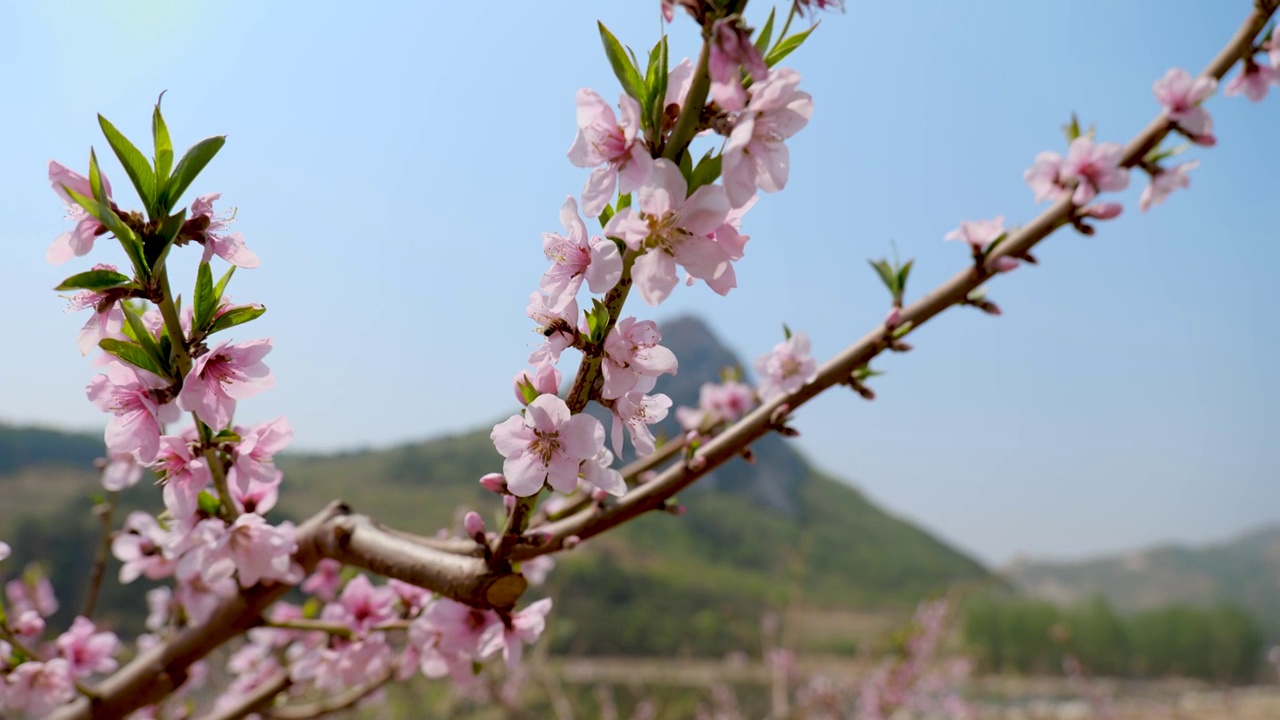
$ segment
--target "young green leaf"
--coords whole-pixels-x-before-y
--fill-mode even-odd
[[[602,211],[598,219],[602,229],[608,222],[614,216],[615,212],[611,205],[607,204]]]
[[[235,307],[228,310],[214,320],[208,330],[209,335],[252,321],[265,313],[265,307],[261,305],[248,305]]]
[[[700,187],[714,183],[721,173],[722,159],[720,155],[713,155],[713,150],[709,150],[693,169],[689,184],[688,192],[691,194]]]
[[[527,376],[521,378],[517,385],[526,406],[537,398],[539,393]]]
[[[896,275],[889,263],[885,258],[877,261],[868,260],[868,263],[873,267],[884,284],[891,294],[896,292]]]
[[[69,197],[93,217],[98,220],[119,239],[125,249],[129,251],[131,247],[140,248],[140,244],[136,235],[110,207],[90,197],[85,196],[64,185],[63,187]]]
[[[97,162],[95,152],[91,147],[91,154],[89,166],[89,181],[91,192],[94,199],[103,204],[107,204],[106,193],[103,184],[100,169]]]
[[[99,113],[98,118],[100,126],[110,146],[121,163],[149,213],[153,213],[154,209],[156,182],[153,170],[143,153],[103,116]]]
[[[781,40],[764,58],[765,62],[768,67],[772,67],[801,46],[813,31],[820,25],[820,21],[808,29]]]
[[[659,132],[663,126],[665,117],[665,100],[668,84],[668,37],[664,34],[651,53],[645,80],[647,88],[647,102],[643,104],[647,110],[646,115],[649,125]]]
[[[220,501],[212,494],[206,490],[201,490],[197,497],[197,501],[199,510],[206,515],[215,517],[219,514],[221,507]]]
[[[632,198],[630,193],[619,195],[618,201],[616,206],[616,210],[620,211],[631,206]]]
[[[639,102],[643,102],[645,98],[644,85],[640,78],[639,71],[632,59],[617,39],[602,23],[598,23],[599,30],[607,58],[624,91]]]
[[[693,171],[693,166],[690,153],[687,148],[681,152],[678,161],[678,167],[687,185],[691,184]]]
[[[215,304],[220,301],[224,293],[225,289],[237,266],[231,265],[214,287]]]
[[[157,192],[157,198],[163,196],[165,187],[168,182],[173,162],[173,149],[168,129],[161,112],[159,98],[153,111],[152,130],[154,146],[154,163]]]
[[[99,342],[99,347],[109,354],[129,364],[152,373],[161,377],[167,377],[167,373],[162,370],[160,366],[150,354],[136,343],[106,337]]]
[[[121,287],[130,283],[132,279],[121,273],[108,270],[91,270],[70,276],[54,289],[58,291],[83,290],[98,292]]]
[[[772,34],[775,17],[776,8],[771,8],[770,13],[765,24],[759,32],[754,43],[757,50],[762,56],[766,53],[769,43],[772,38]]]
[[[225,136],[214,136],[201,141],[192,146],[178,162],[164,194],[162,198],[161,211],[168,212],[204,168],[225,144]]]
[[[793,334],[791,330],[788,325],[784,323],[783,326],[785,340],[790,340]]]
[[[211,270],[208,262],[202,262],[198,268],[195,290],[194,318],[194,329],[199,330],[205,328],[211,319],[216,306],[217,300],[215,296]]]

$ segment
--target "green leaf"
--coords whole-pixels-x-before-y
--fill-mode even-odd
[[[526,375],[516,384],[521,393],[525,405],[529,404],[539,396],[539,392],[533,385]]]
[[[801,46],[813,31],[820,25],[820,21],[806,30],[781,40],[764,58],[765,62],[768,67],[772,67]]]
[[[602,211],[598,219],[598,221],[602,229],[615,214],[615,212],[611,205],[607,204]]]
[[[158,99],[153,112],[152,129],[155,153],[153,158],[157,183],[157,197],[163,196],[163,190],[168,182],[173,162],[173,149],[168,129],[161,112],[160,99]]]
[[[131,278],[121,273],[108,270],[91,270],[70,276],[54,289],[58,291],[65,291],[78,289],[99,292],[120,287],[131,283]]]
[[[231,265],[214,287],[215,301],[220,300],[224,293],[225,289],[237,266]]]
[[[664,34],[651,52],[645,80],[647,88],[648,101],[644,108],[650,125],[659,133],[664,123],[665,113],[665,100],[668,84],[668,37]]]
[[[99,347],[110,355],[114,356],[127,363],[162,377],[166,377],[167,373],[163,371],[152,356],[140,345],[132,342],[109,338],[104,338],[99,343]]]
[[[588,326],[589,337],[592,343],[599,343],[604,341],[610,318],[609,308],[597,298],[592,298],[593,307],[590,311],[586,311],[586,318]]]
[[[217,317],[212,323],[208,331],[209,335],[240,325],[247,323],[261,316],[267,310],[261,305],[248,305],[231,308]]]
[[[91,149],[91,154],[89,168],[89,180],[91,192],[94,199],[103,204],[108,204],[106,198],[106,193],[102,181],[100,169],[97,162],[95,150]]]
[[[167,212],[188,188],[198,175],[225,144],[225,136],[214,136],[201,141],[192,146],[177,163],[161,203],[163,212]]]
[[[688,187],[687,191],[690,195],[693,191],[693,187],[689,187],[691,184],[693,170],[693,166],[690,153],[687,148],[679,155],[678,167]]]
[[[200,511],[207,515],[216,516],[220,513],[221,503],[213,494],[206,490],[202,490],[198,495],[198,506]]]
[[[631,206],[632,199],[630,193],[626,194],[620,195],[617,202],[616,207],[618,211]]]
[[[889,263],[885,258],[878,261],[868,260],[868,263],[873,267],[884,284],[891,293],[896,293],[896,275]]]
[[[184,208],[175,214],[166,216],[161,222],[155,232],[144,238],[144,249],[149,267],[158,267],[162,258],[167,254],[185,222],[187,210]]]
[[[156,340],[144,323],[136,309],[130,303],[120,303],[126,321],[125,334],[136,342],[147,354],[151,358],[157,369],[152,371],[163,377],[170,377],[168,370],[169,354],[158,345]]]
[[[689,191],[690,195],[700,187],[711,184],[721,175],[722,159],[720,155],[713,155],[713,150],[708,150],[695,167],[689,180]]]
[[[792,332],[788,325],[784,323],[783,325],[784,335],[786,340],[790,340],[792,336]]]
[[[772,38],[772,34],[775,17],[776,8],[771,8],[770,13],[765,24],[758,34],[754,44],[758,52],[763,55],[768,47],[769,43]]]
[[[111,208],[91,197],[87,197],[64,185],[64,189],[76,204],[78,204],[93,217],[98,220],[123,242],[137,243],[137,237],[133,232]],[[96,163],[91,165],[91,175],[92,168],[96,167]]]
[[[906,287],[908,277],[913,266],[914,260],[909,260],[899,268],[897,276],[897,292],[900,294],[904,292]]]
[[[904,337],[913,329],[914,325],[912,321],[909,320],[894,328],[891,334],[894,339],[898,339]]]
[[[603,24],[598,22],[599,30],[607,58],[624,91],[639,102],[643,102],[645,98],[644,85],[640,77],[638,68],[617,39]]]
[[[98,118],[100,126],[110,146],[121,163],[148,212],[152,213],[154,207],[156,184],[155,175],[147,159],[140,150],[109,122],[103,115],[99,114]]]
[[[1068,144],[1081,136],[1081,130],[1077,114],[1074,111],[1071,116],[1071,120],[1069,124],[1061,126],[1065,134]]]
[[[203,330],[211,319],[216,306],[217,300],[215,296],[211,270],[209,262],[203,262],[199,265],[195,287],[194,326],[195,331]]]
[[[215,443],[226,442],[238,442],[241,440],[241,436],[230,428],[224,428],[217,433],[212,437],[211,441]]]

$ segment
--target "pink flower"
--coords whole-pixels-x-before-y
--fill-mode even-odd
[[[476,609],[446,598],[438,598],[429,604],[419,618],[412,623],[409,632],[409,646],[418,655],[421,672],[428,678],[438,678],[449,674],[459,683],[469,683],[472,678],[471,666],[473,661],[480,659],[479,644],[487,629],[501,621],[493,611]]]
[[[112,657],[119,648],[119,641],[116,635],[110,632],[96,632],[96,626],[87,618],[80,616],[73,621],[72,626],[55,641],[59,656],[67,660],[70,674],[74,677],[81,678],[97,673],[112,673],[119,665]]]
[[[512,614],[509,627],[501,623],[489,625],[479,642],[479,653],[481,657],[489,657],[500,651],[508,667],[514,667],[519,664],[524,646],[536,642],[545,629],[545,618],[552,606],[552,600],[547,597],[531,604],[523,610]]]
[[[31,641],[37,640],[45,632],[46,626],[44,619],[34,610],[25,610],[12,622],[11,629],[24,640]]]
[[[111,491],[119,491],[135,485],[140,481],[143,474],[143,467],[137,461],[133,454],[109,452],[104,466],[101,481],[105,489]]]
[[[570,196],[562,207],[560,216],[568,237],[552,233],[543,233],[543,249],[547,258],[553,262],[552,267],[543,275],[540,288],[553,306],[562,306],[575,297],[585,278],[592,293],[603,294],[617,283],[622,273],[622,259],[616,244],[612,241],[597,237],[588,239],[586,227],[578,214],[576,201]]]
[[[595,429],[600,423],[594,417],[583,414],[572,415],[564,401],[554,395],[541,395],[530,403],[521,415],[514,416],[494,427],[491,436],[497,450],[505,458],[503,470],[509,492],[522,497],[536,494],[546,481],[558,492],[571,493],[577,486],[579,465],[584,460],[594,457],[602,445]]]
[[[160,448],[153,467],[162,477],[164,506],[177,518],[190,519],[197,511],[199,493],[211,484],[212,478],[208,465],[203,456],[195,453],[185,437],[165,435],[160,438]]]
[[[711,80],[710,95],[720,108],[729,112],[742,111],[746,101],[746,92],[743,87],[740,66],[744,68],[751,74],[753,83],[766,81],[769,71],[759,51],[752,42],[747,28],[742,24],[739,17],[731,16],[716,21],[712,28],[712,38],[708,68]]]
[[[228,481],[243,490],[247,490],[254,484],[278,486],[282,473],[274,466],[273,457],[285,448],[292,439],[293,431],[287,419],[282,416],[272,421],[247,428],[236,428],[241,440],[232,447],[234,461],[228,473]]]
[[[968,243],[977,250],[981,250],[1005,233],[1004,224],[1004,218],[1002,215],[990,220],[970,221],[962,221],[959,228],[951,231],[944,236],[944,240],[959,240]]]
[[[778,396],[796,391],[816,375],[816,361],[809,356],[811,345],[808,336],[803,331],[794,333],[789,339],[776,345],[771,351],[756,360],[755,368],[760,377],[758,388],[759,397],[766,402]]]
[[[1251,57],[1244,61],[1243,69],[1225,87],[1224,94],[1228,96],[1235,96],[1242,92],[1251,100],[1255,102],[1260,101],[1266,97],[1269,85],[1280,83],[1280,71],[1267,62],[1257,63]],[[1276,53],[1274,44],[1271,52]]]
[[[1116,192],[1126,189],[1129,181],[1128,170],[1119,166],[1120,157],[1124,148],[1116,143],[1094,143],[1089,137],[1081,136],[1072,141],[1062,168],[1063,180],[1077,180],[1077,185],[1071,198],[1076,205],[1085,205],[1101,192]]]
[[[249,588],[263,581],[293,582],[302,579],[295,575],[291,557],[297,550],[294,525],[286,522],[274,527],[257,513],[246,513],[239,516],[231,526],[227,527],[218,519],[203,520],[196,529],[198,545],[183,558],[183,564],[195,568],[208,584],[214,584],[237,573],[241,587]]]
[[[583,481],[608,494],[620,497],[625,495],[627,488],[625,480],[621,474],[612,467],[614,460],[614,454],[604,447],[604,428],[600,423],[596,423],[594,431],[596,436],[596,441],[600,446],[599,451],[591,458],[584,460],[580,468],[580,473]]]
[[[539,346],[530,356],[529,362],[535,365],[558,362],[561,352],[574,343],[578,306],[576,300],[572,299],[561,307],[554,307],[545,295],[535,291],[530,294],[530,303],[526,309],[526,315],[537,323],[536,331],[546,337],[546,342]]]
[[[1177,188],[1188,188],[1190,180],[1188,173],[1199,165],[1199,160],[1192,160],[1167,169],[1163,168],[1151,178],[1149,185],[1143,190],[1139,203],[1140,210],[1145,212],[1151,207],[1163,203],[1168,196]]]
[[[341,573],[342,563],[336,560],[326,558],[319,560],[313,573],[302,583],[301,588],[304,592],[312,594],[326,601],[331,601],[336,597],[338,589],[342,583]]]
[[[637,455],[650,455],[655,449],[654,437],[648,426],[659,422],[666,417],[673,401],[663,393],[650,396],[634,391],[625,394],[615,400],[613,407],[612,442],[614,453],[621,456],[623,447],[622,426],[626,426]]]
[[[607,236],[621,238],[632,250],[645,250],[633,267],[633,278],[647,304],[657,305],[666,298],[677,283],[676,264],[682,265],[690,275],[710,282],[730,271],[730,257],[726,249],[711,237],[727,220],[730,208],[724,188],[713,185],[702,186],[686,198],[687,184],[677,167],[667,159],[656,160],[650,178],[637,192],[637,201],[611,218],[604,231]]]
[[[87,355],[99,346],[100,340],[108,338],[125,339],[122,329],[124,320],[124,315],[117,302],[109,299],[110,295],[91,291],[83,291],[69,298],[67,312],[76,311],[86,308],[93,308],[94,312],[79,333],[77,345],[83,356]],[[96,264],[92,270],[118,271],[115,266],[107,264]]]
[[[527,401],[521,386],[530,386],[539,394],[549,394],[554,395],[558,393],[562,378],[561,374],[555,366],[549,363],[543,363],[535,368],[533,374],[528,370],[523,370],[514,377],[513,387],[516,398],[521,405],[527,405]]]
[[[127,585],[142,575],[155,581],[173,574],[175,565],[162,551],[171,538],[169,533],[161,527],[154,517],[145,512],[135,511],[128,515],[121,531],[113,538],[111,546],[112,553],[122,564],[119,574],[119,582]]]
[[[221,193],[201,195],[192,203],[189,222],[198,218],[206,219],[208,224],[201,234],[197,241],[204,245],[204,251],[202,262],[208,262],[215,253],[234,266],[250,269],[258,267],[260,262],[256,254],[247,248],[241,233],[222,234],[234,218],[234,213],[229,216],[214,216],[213,203],[221,197]]]
[[[1186,71],[1180,68],[1175,68],[1167,71],[1163,78],[1156,81],[1153,88],[1156,98],[1164,108],[1170,120],[1175,123],[1191,138],[1212,137],[1212,120],[1207,110],[1201,107],[1201,103],[1213,94],[1217,87],[1217,80],[1210,77],[1198,77],[1193,79]]]
[[[647,179],[652,163],[645,144],[638,136],[640,128],[640,106],[636,100],[624,94],[620,96],[621,122],[617,120],[612,108],[594,91],[583,88],[576,95],[578,133],[568,153],[569,161],[579,168],[594,168],[587,181],[582,194],[583,213],[590,217],[598,216],[612,197],[616,185],[620,193],[630,193]]]
[[[743,383],[735,381],[728,381],[721,383],[704,383],[700,389],[698,410],[684,407],[677,408],[676,416],[684,430],[697,430],[709,419],[717,423],[732,423],[754,407],[756,400],[754,389]]]
[[[784,141],[806,126],[813,113],[813,102],[810,94],[796,89],[801,79],[800,74],[790,69],[777,69],[766,80],[752,84],[750,101],[731,132],[723,153],[723,178],[730,202],[735,207],[741,207],[753,197],[757,188],[769,192],[777,192],[785,187],[789,176],[789,151]]]
[[[386,586],[374,586],[365,574],[358,574],[347,583],[336,603],[331,603],[325,607],[321,616],[323,620],[340,623],[348,627],[361,636],[367,635],[377,626],[395,619],[395,605],[397,597],[394,591]]]
[[[644,393],[654,387],[653,379],[662,374],[677,374],[678,362],[671,350],[658,344],[662,340],[657,325],[652,320],[638,321],[629,315],[617,323],[604,342],[602,368],[604,379],[602,394],[605,399],[612,399],[632,390],[644,379],[644,386],[639,388]]]
[[[1035,193],[1035,202],[1039,203],[1045,200],[1056,200],[1065,193],[1066,187],[1062,177],[1062,172],[1064,160],[1060,154],[1049,151],[1038,153],[1032,166],[1024,172],[1024,179]]]
[[[200,420],[215,430],[226,427],[235,411],[237,400],[245,399],[274,386],[274,379],[269,369],[261,360],[272,350],[272,340],[260,339],[234,345],[224,342],[196,359],[185,379],[176,403],[184,410],[195,413]]]
[[[539,586],[544,584],[550,572],[554,569],[556,563],[552,555],[540,555],[520,563],[519,570],[532,586]]]
[[[86,255],[91,251],[96,237],[106,232],[106,228],[70,197],[64,186],[86,197],[93,198],[91,187],[88,179],[54,161],[49,161],[48,176],[55,192],[68,206],[67,218],[77,222],[72,231],[63,233],[56,237],[47,250],[46,259],[50,264],[59,265],[73,257]],[[104,173],[101,177],[104,192],[109,203],[111,194],[110,184]]]
[[[87,398],[100,409],[113,414],[105,429],[105,443],[111,453],[134,453],[140,463],[150,463],[156,458],[161,432],[161,423],[175,422],[180,415],[172,403],[160,404],[154,391],[167,388],[168,382],[151,373],[114,360],[108,363],[105,375],[99,375],[92,379],[86,389]]]
[[[8,674],[4,697],[7,707],[20,712],[24,711],[32,718],[46,717],[61,705],[71,702],[77,695],[67,661],[60,657],[44,662],[31,661],[20,664]]]
[[[664,109],[673,105],[678,108],[682,106],[688,93],[692,80],[694,67],[690,59],[686,57],[669,71],[666,95],[664,99]]]

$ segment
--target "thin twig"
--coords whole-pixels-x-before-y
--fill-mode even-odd
[[[100,591],[108,559],[110,555],[110,547],[112,539],[112,526],[113,514],[119,498],[119,491],[109,491],[104,502],[95,505],[93,509],[94,514],[98,515],[102,526],[102,532],[100,541],[96,550],[90,575],[90,582],[80,615],[91,620]]]
[[[267,710],[263,713],[268,717],[280,720],[306,720],[353,707],[358,703],[382,687],[394,677],[394,673],[386,671],[368,683],[348,689],[329,698],[305,704],[287,705]]]

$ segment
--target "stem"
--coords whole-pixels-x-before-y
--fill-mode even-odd
[[[222,508],[222,513],[228,522],[233,522],[239,515],[232,498],[227,479],[225,469],[220,452],[210,445],[213,435],[212,430],[207,426],[192,412],[192,417],[200,434],[203,447],[202,454],[209,468]]]
[[[282,720],[306,720],[350,708],[380,688],[392,679],[394,675],[390,672],[385,672],[366,684],[350,688],[329,698],[305,704],[287,706],[266,710],[265,716]]]
[[[161,300],[158,305],[174,352],[179,378],[185,378],[191,368],[192,358],[186,344],[186,338],[174,302],[167,276],[167,268],[161,267],[158,273],[157,278],[162,295]]]
[[[93,512],[99,516],[102,526],[101,540],[96,550],[90,577],[90,582],[84,603],[80,615],[87,619],[91,619],[99,594],[108,558],[111,541],[112,517],[119,498],[119,491],[110,491],[107,495],[106,502],[94,506]]]
[[[690,87],[680,114],[664,149],[662,157],[676,163],[695,135],[705,106],[705,100],[710,88],[709,65],[710,39],[708,36],[703,43]]]
[[[252,714],[264,711],[270,707],[276,697],[282,692],[290,687],[291,681],[287,673],[281,673],[242,698],[237,704],[204,716],[201,720],[240,720]]]

